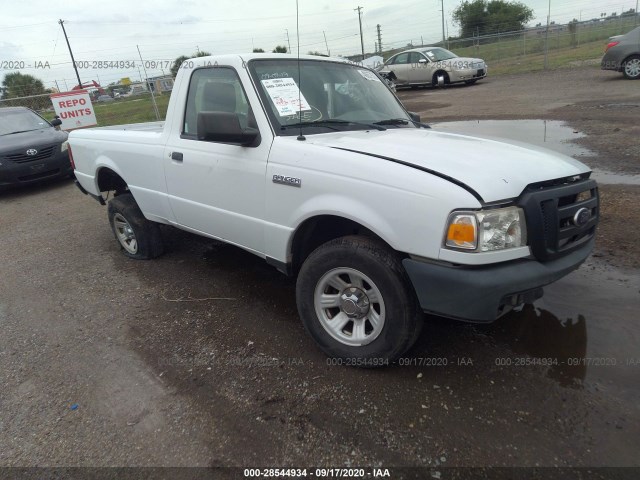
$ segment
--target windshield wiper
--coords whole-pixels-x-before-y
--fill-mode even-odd
[[[311,126],[317,126],[330,128],[334,130],[340,130],[337,128],[333,127],[333,125],[343,125],[347,126],[351,125],[356,126],[362,126],[382,131],[387,130],[383,126],[376,124],[372,124],[368,123],[358,122],[336,119],[328,119],[324,120],[318,120],[310,122],[301,122],[293,124],[282,125],[280,129],[293,128],[297,128]]]
[[[414,120],[408,119],[396,118],[391,119],[386,119],[375,123],[375,125],[406,125],[410,122],[419,127],[424,128],[432,128],[428,125]]]

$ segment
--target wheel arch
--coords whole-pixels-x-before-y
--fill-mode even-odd
[[[359,235],[374,239],[393,249],[390,243],[381,235],[359,222],[349,218],[333,214],[320,214],[308,218],[301,222],[290,237],[288,249],[290,262],[288,268],[290,273],[296,275],[307,257],[319,246],[334,239],[350,235]]]
[[[110,166],[103,165],[98,168],[96,175],[96,185],[99,192],[110,191],[114,191],[117,196],[124,193],[130,193],[127,183],[121,175]]]

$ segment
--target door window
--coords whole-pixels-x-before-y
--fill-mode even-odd
[[[409,54],[407,53],[402,53],[395,57],[392,63],[394,65],[402,64],[406,64],[409,63]]]
[[[197,120],[199,112],[216,111],[237,114],[242,127],[252,126],[256,128],[246,96],[237,73],[232,68],[220,67],[213,68],[203,68],[195,70],[191,77],[189,88],[182,132],[184,137],[197,139]]]

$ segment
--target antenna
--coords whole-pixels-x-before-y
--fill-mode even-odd
[[[299,24],[299,5],[298,7],[299,0],[296,0],[296,22],[297,44],[297,56],[298,72],[299,106],[299,124],[300,122],[299,131],[299,135],[296,140],[303,141],[307,140],[302,133],[302,116],[301,93],[301,88],[302,84],[301,79],[300,54],[300,47]]]

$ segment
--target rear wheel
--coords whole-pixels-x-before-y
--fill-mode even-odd
[[[640,55],[633,55],[625,60],[623,63],[623,72],[624,76],[628,79],[640,79]]]
[[[125,255],[137,259],[149,259],[154,258],[162,254],[164,250],[159,226],[145,218],[131,194],[122,194],[112,199],[108,206],[108,215],[111,228]]]
[[[369,367],[383,366],[394,360],[410,348],[418,337],[422,324],[422,318],[413,289],[397,254],[381,242],[363,237],[351,236],[337,239],[320,246],[305,261],[298,276],[296,293],[298,309],[305,328],[325,353],[331,357],[340,359],[349,365]]]

